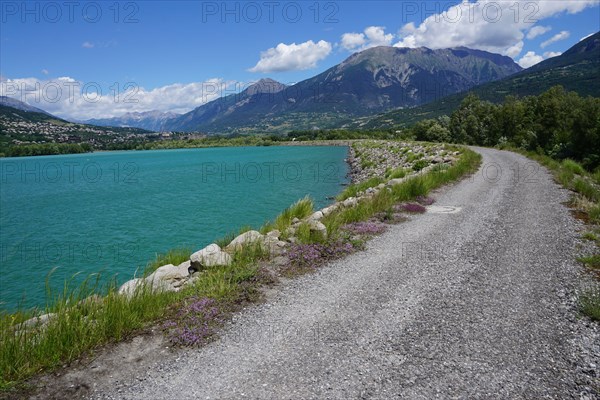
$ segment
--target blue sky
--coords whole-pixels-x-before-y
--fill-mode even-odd
[[[598,0],[500,1],[472,0],[469,4],[453,1],[320,1],[203,2],[199,1],[61,2],[1,1],[0,52],[1,92],[39,106],[60,116],[79,119],[120,115],[129,111],[168,110],[184,112],[221,95],[229,93],[263,77],[270,77],[284,83],[293,83],[312,76],[342,61],[354,52],[376,45],[450,47],[463,45],[509,55],[525,67],[565,51],[584,37],[600,30],[600,9]],[[69,97],[64,89],[60,95],[52,93],[55,86],[69,84],[78,89],[85,87],[88,95],[82,100],[81,92]],[[38,100],[32,93],[37,84],[42,93]],[[124,102],[125,96],[138,102]],[[30,90],[24,97],[23,87]],[[120,97],[114,96],[117,87]]]

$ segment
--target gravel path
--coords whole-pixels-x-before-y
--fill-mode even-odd
[[[98,398],[141,399],[316,399],[395,398],[418,399],[444,398],[561,399],[595,398],[592,386],[599,355],[597,329],[576,318],[573,299],[580,271],[574,260],[578,224],[561,203],[568,199],[568,193],[553,183],[548,173],[517,154],[477,148],[484,155],[483,169],[474,177],[437,193],[437,206],[450,206],[458,209],[439,208],[394,227],[368,244],[368,249],[287,284],[266,303],[252,307],[236,316],[219,340],[203,348],[182,354],[177,361],[156,366],[137,382],[122,383],[110,393],[93,393]],[[515,181],[515,165],[520,167],[519,179]]]

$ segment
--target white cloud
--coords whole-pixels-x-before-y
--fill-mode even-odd
[[[538,55],[533,51],[528,51],[518,62],[519,65],[524,68],[528,68],[544,60],[543,56]]]
[[[580,42],[592,36],[593,34],[594,36],[594,33],[590,33],[590,34],[585,36],[580,39]]]
[[[86,41],[82,43],[82,47],[85,48],[94,48],[95,46],[94,44],[88,41]]]
[[[546,52],[542,55],[546,58],[550,58],[555,57],[562,55],[562,52]]]
[[[126,82],[119,84],[121,91],[116,98],[113,91],[106,88],[102,88],[94,82],[82,82],[70,77],[61,77],[50,80],[39,80],[35,78],[5,79],[0,80],[0,94],[15,98],[42,109],[60,117],[71,119],[84,120],[94,118],[105,118],[123,115],[128,112],[141,112],[155,110],[183,113],[222,96],[239,92],[240,88],[236,82],[227,81],[217,78],[208,80],[204,82],[182,83],[176,83],[148,90],[133,83],[128,86]]]
[[[46,69],[42,69],[41,72],[42,74],[47,75],[49,74],[49,71]]]
[[[544,48],[551,44],[559,41],[564,40],[570,37],[570,32],[566,31],[561,31],[561,32],[555,35],[551,38],[541,44],[541,48]]]
[[[341,44],[342,47],[348,50],[352,50],[358,48],[362,46],[366,43],[366,39],[364,33],[346,33],[342,35]]]
[[[505,55],[506,55],[514,59],[516,57],[522,52],[524,46],[524,42],[522,41],[517,42],[515,45],[510,47],[505,51]]]
[[[346,33],[342,35],[341,42],[341,46],[348,51],[361,51],[372,47],[383,46],[390,46],[394,38],[394,34],[385,34],[385,28],[380,26],[370,26],[365,29],[363,33]]]
[[[543,26],[539,25],[531,28],[527,34],[527,39],[533,39],[546,33],[552,29],[550,26]]]
[[[540,21],[564,12],[574,14],[582,11],[588,7],[600,4],[600,0],[588,0],[570,1],[554,0],[502,1],[478,0],[476,1],[466,1],[450,7],[445,11],[428,17],[419,25],[407,24],[400,31],[400,39],[394,46],[399,47],[418,47],[422,46],[434,49],[463,46],[503,54],[514,54],[518,48],[518,43],[525,38],[525,31],[534,35],[541,31],[534,26]]]
[[[316,67],[317,62],[325,58],[332,52],[332,44],[322,40],[316,43],[310,40],[299,44],[293,43],[288,45],[283,43],[278,44],[275,48],[271,48],[261,53],[261,57],[257,64],[248,71],[252,72],[279,72],[295,70],[304,70]]]

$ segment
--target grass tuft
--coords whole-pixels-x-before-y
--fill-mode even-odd
[[[268,231],[276,229],[283,233],[291,224],[294,218],[301,220],[311,215],[314,211],[314,203],[308,196],[298,201],[278,215],[273,222],[266,222],[260,230],[263,234],[268,232]]]
[[[190,248],[176,248],[169,251],[165,253],[157,254],[156,255],[155,259],[148,263],[144,271],[144,276],[148,276],[162,266],[170,264],[175,265],[179,265],[184,262],[190,259],[192,252]]]
[[[359,183],[350,185],[339,195],[335,198],[339,201],[343,201],[351,197],[356,197],[359,192],[363,192],[369,188],[373,188],[386,181],[380,177],[374,177]]]
[[[600,254],[596,254],[591,256],[583,257],[578,258],[578,261],[582,263],[587,267],[593,269],[600,269]]]
[[[568,159],[564,159],[561,164],[562,168],[568,171],[572,174],[576,174],[582,176],[586,175],[585,174],[585,170],[580,164],[575,161]]]
[[[585,315],[596,321],[600,321],[600,286],[595,287],[585,291],[579,295],[579,304],[581,312]]]

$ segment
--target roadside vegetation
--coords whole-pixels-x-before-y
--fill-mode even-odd
[[[13,313],[0,312],[0,390],[6,393],[23,388],[29,378],[41,372],[52,370],[91,354],[100,346],[126,339],[145,330],[160,329],[173,345],[194,346],[210,341],[220,323],[243,304],[259,300],[261,296],[260,287],[277,279],[271,267],[267,268],[269,255],[261,246],[244,246],[233,253],[233,263],[229,266],[211,267],[203,271],[194,283],[177,292],[157,292],[147,285],[143,285],[128,297],[118,293],[119,286],[115,280],[101,286],[99,275],[92,275],[83,284],[73,287],[67,281],[59,293],[48,288],[47,306],[39,310],[23,310]],[[302,199],[289,207],[273,220],[264,224],[260,230],[264,233],[277,229],[284,236],[292,224],[298,225],[295,242],[288,246],[285,263],[279,267],[281,275],[292,276],[312,271],[330,261],[361,249],[369,238],[385,231],[387,224],[400,222],[402,218],[394,218],[401,212],[422,212],[423,206],[433,203],[426,195],[437,187],[458,180],[466,174],[477,171],[481,156],[469,150],[454,148],[463,152],[457,162],[448,168],[432,170],[380,191],[370,198],[360,200],[356,206],[334,211],[322,220],[327,228],[327,235],[318,234],[310,229],[304,220],[314,212],[313,203],[309,198]],[[180,248],[156,256],[141,273],[146,276],[164,264],[177,265],[189,259],[191,250]],[[216,243],[228,244],[235,235],[229,235]],[[356,193],[365,187],[357,186]]]
[[[582,235],[582,239],[595,242],[594,251],[589,255],[578,258],[579,262],[591,271],[596,272],[595,283],[590,287],[582,291],[579,298],[581,312],[596,321],[600,321],[600,275],[597,273],[600,269],[600,167],[596,168],[596,172],[591,172],[575,161],[567,159],[561,161],[535,152],[529,152],[516,148],[508,148],[514,151],[519,152],[540,163],[549,169],[558,183],[573,192],[569,205],[574,215],[586,224],[586,231]]]
[[[582,97],[574,92],[567,92],[559,85],[540,95],[520,98],[509,96],[500,104],[482,101],[474,94],[468,95],[451,115],[421,121],[403,132],[405,136],[418,140],[448,142],[501,148],[521,153],[547,167],[553,174],[556,181],[574,193],[570,205],[576,217],[587,223],[589,232],[583,234],[585,239],[594,241],[596,245],[594,253],[578,260],[595,272],[599,269],[600,245],[598,240],[600,221],[600,97]],[[582,293],[580,300],[582,313],[600,321],[600,279],[596,279],[596,286]]]

